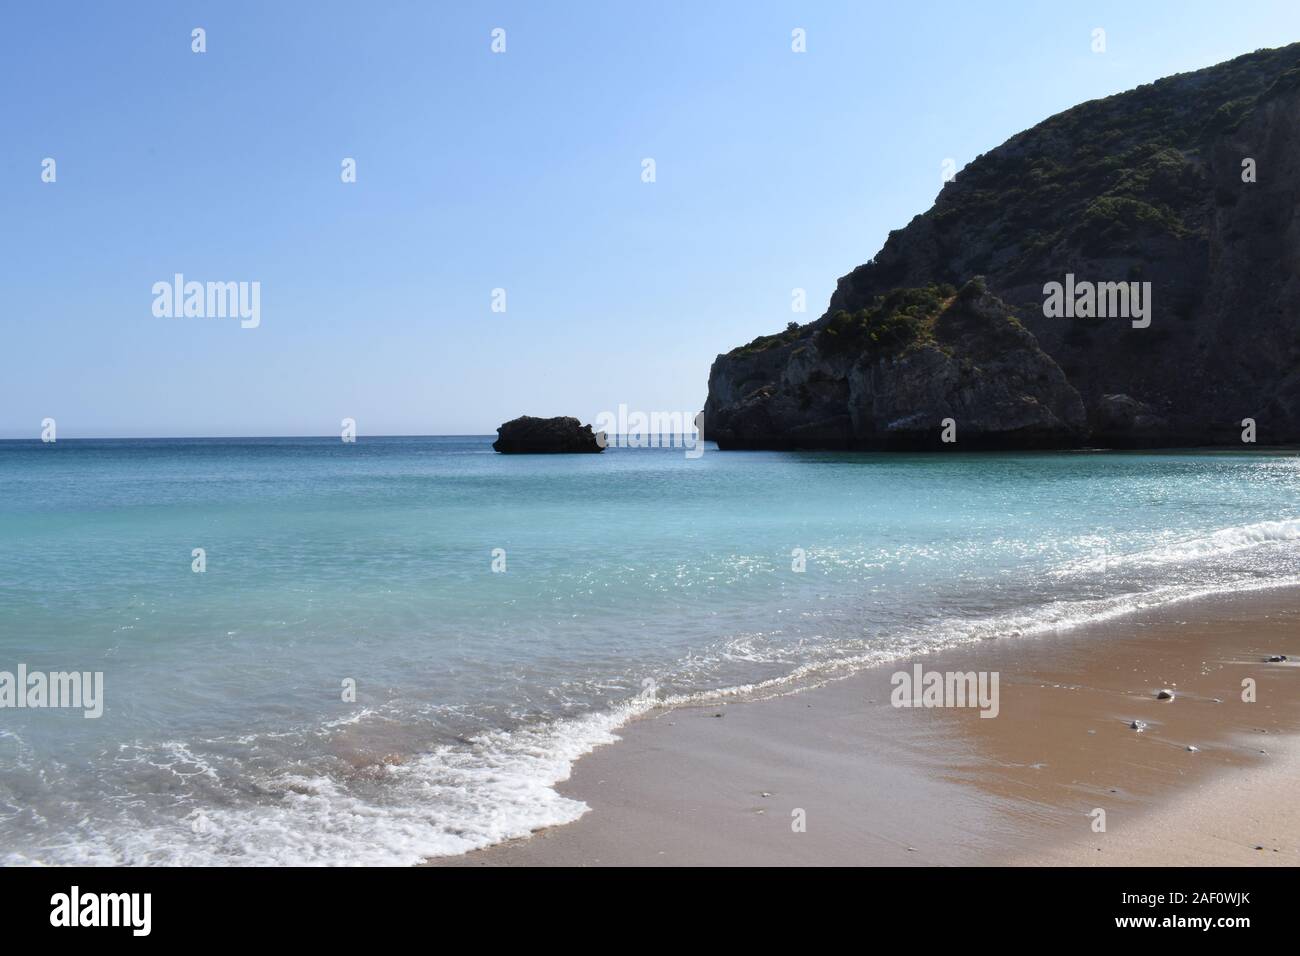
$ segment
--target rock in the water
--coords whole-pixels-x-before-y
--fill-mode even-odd
[[[570,417],[541,418],[524,416],[505,423],[498,428],[498,438],[492,446],[497,452],[509,454],[572,453],[601,453],[604,449],[603,439],[594,434],[591,425],[582,425],[578,419]]]
[[[1173,691],[1168,689],[1161,689],[1156,693],[1156,698],[1160,700],[1171,700],[1175,699],[1175,695]]]
[[[1188,745],[1185,749],[1189,752],[1199,752],[1199,748],[1194,745]]]
[[[1272,655],[1267,658],[1267,662],[1286,662],[1288,659],[1287,655],[1280,654],[1278,655]]]
[[[1146,728],[1146,723],[1140,720],[1134,720],[1129,724],[1130,728],[1140,732],[1144,731]]]

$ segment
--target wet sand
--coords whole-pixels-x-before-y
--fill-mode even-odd
[[[1259,591],[1180,603],[1067,631],[992,640],[897,662],[780,697],[657,711],[623,728],[621,741],[582,758],[560,790],[592,807],[578,822],[470,854],[430,861],[436,865],[940,865],[994,864],[1077,865],[1300,864],[1300,627],[1300,591]],[[920,662],[927,671],[998,672],[999,713],[982,719],[977,708],[898,708],[891,705],[891,676]],[[1255,681],[1255,702],[1242,700],[1245,678]],[[1097,809],[1105,810],[1105,832],[1096,832]],[[1156,700],[1160,688],[1173,689],[1175,700]],[[1271,654],[1287,654],[1287,663],[1265,663]]]

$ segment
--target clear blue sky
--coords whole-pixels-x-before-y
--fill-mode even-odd
[[[690,3],[8,2],[0,15],[0,255],[5,300],[0,341],[0,437],[38,437],[41,418],[56,417],[60,436],[337,434],[341,417],[357,418],[360,434],[486,433],[518,413],[593,416],[608,408],[697,411],[705,399],[708,367],[717,353],[823,311],[836,279],[876,253],[886,234],[932,204],[946,156],[962,165],[1022,129],[1073,104],[1300,37],[1300,3],[1282,2],[952,3]],[[190,279],[261,282],[261,327],[245,330],[232,321],[154,318],[151,287],[178,272]],[[791,315],[792,288],[807,289],[808,314]],[[340,183],[342,158],[357,159],[358,183]],[[190,30],[206,28],[208,52],[191,53]],[[807,54],[790,52],[792,28],[807,30]],[[489,52],[492,28],[506,29],[507,53]],[[57,159],[57,183],[41,183],[42,158]],[[507,289],[507,313],[489,310],[494,287]],[[642,158],[657,160],[657,183],[641,182]],[[1090,51],[1093,27],[1107,30],[1107,52]]]

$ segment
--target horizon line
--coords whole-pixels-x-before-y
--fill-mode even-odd
[[[39,437],[0,437],[0,442],[32,442],[51,444],[66,441],[238,441],[302,439],[328,439],[341,440],[337,432],[328,434],[236,435],[79,436],[59,438],[52,442],[45,442]],[[490,432],[423,434],[390,433],[358,435],[356,441],[366,438],[492,438],[498,437],[496,430]],[[657,432],[608,432],[609,435],[685,435],[694,433],[661,431]]]
[[[120,441],[143,440],[151,441],[170,440],[267,440],[321,438],[339,438],[338,432],[325,434],[230,435],[137,435],[133,436],[121,435],[83,436],[59,437],[53,444],[63,441]],[[492,437],[496,432],[468,432],[464,433],[423,434],[390,433],[358,435],[356,439],[367,438],[391,438]],[[0,437],[0,442],[23,442],[30,441],[43,442],[38,435],[34,437]]]

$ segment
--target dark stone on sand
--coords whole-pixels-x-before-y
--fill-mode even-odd
[[[597,438],[590,425],[582,425],[578,419],[571,417],[538,418],[529,416],[523,416],[505,423],[497,429],[498,437],[492,446],[496,451],[505,454],[601,453],[604,449],[603,436]]]
[[[1160,700],[1171,700],[1175,699],[1175,695],[1173,691],[1166,689],[1161,689],[1156,693],[1156,698]]]

